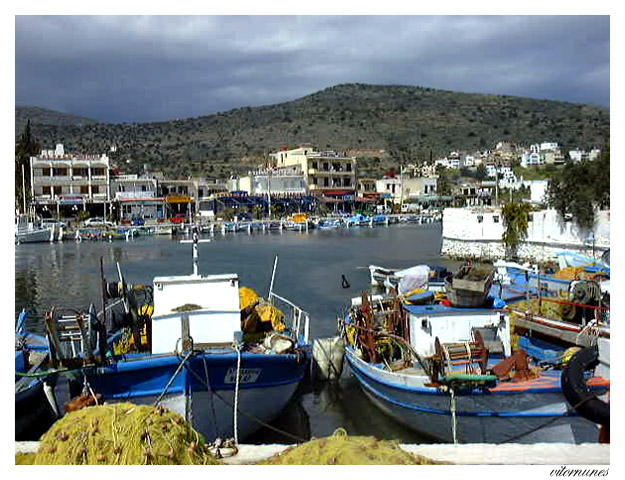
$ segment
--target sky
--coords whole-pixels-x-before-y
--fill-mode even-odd
[[[15,21],[15,104],[42,107],[83,116],[110,123],[162,121],[206,115],[239,107],[269,105],[294,100],[337,84],[346,83],[419,86],[473,93],[500,94],[610,106],[610,16],[294,16],[16,16]]]

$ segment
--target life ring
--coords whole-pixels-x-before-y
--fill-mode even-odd
[[[589,388],[584,381],[584,372],[597,366],[599,362],[599,353],[597,345],[581,350],[574,355],[562,371],[561,382],[562,391],[569,404],[574,408],[579,415],[595,423],[608,426],[610,419],[610,404],[599,399]]]

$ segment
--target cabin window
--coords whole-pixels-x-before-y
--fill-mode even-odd
[[[478,223],[483,223],[483,215],[478,215],[477,218]]]
[[[493,218],[493,222],[495,223],[499,223],[499,217],[498,215],[494,215]]]

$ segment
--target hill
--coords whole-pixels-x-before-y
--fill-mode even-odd
[[[206,116],[164,122],[125,124],[47,124],[31,120],[33,136],[43,146],[50,147],[61,141],[69,152],[104,153],[114,144],[118,149],[112,156],[129,171],[138,171],[147,163],[153,169],[176,175],[198,174],[223,178],[244,171],[260,162],[265,154],[276,151],[280,144],[310,143],[322,149],[385,149],[387,155],[363,159],[359,164],[361,174],[378,175],[392,165],[418,158],[423,160],[447,154],[452,150],[469,151],[492,149],[499,140],[523,144],[547,141],[559,142],[565,149],[599,147],[609,140],[610,115],[608,109],[589,105],[497,95],[470,94],[410,86],[380,86],[344,83],[293,101],[267,106],[241,108]],[[26,114],[17,106],[16,116]]]
[[[32,124],[45,125],[54,125],[61,126],[74,125],[78,126],[98,123],[97,121],[89,118],[73,115],[39,107],[27,106],[17,106],[15,120],[16,136],[21,132],[26,124],[29,118]]]

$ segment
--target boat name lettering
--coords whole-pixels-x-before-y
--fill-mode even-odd
[[[239,378],[239,383],[241,384],[252,383],[256,382],[261,372],[261,368],[244,368],[240,369]],[[225,376],[224,383],[228,384],[232,384],[236,383],[237,369],[234,367],[230,367],[227,372]]]

